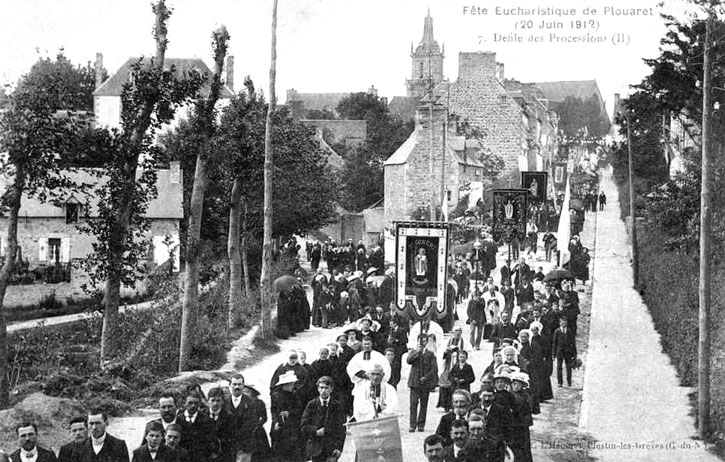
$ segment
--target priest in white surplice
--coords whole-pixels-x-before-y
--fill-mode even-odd
[[[353,416],[357,422],[395,415],[397,414],[398,399],[396,390],[392,385],[388,384],[383,369],[385,363],[374,363],[368,372],[368,379],[363,379],[358,383],[353,391],[354,402],[353,403]]]
[[[367,379],[367,373],[375,363],[379,365],[383,368],[386,383],[391,375],[391,368],[389,363],[385,356],[378,352],[373,350],[373,340],[369,337],[363,337],[362,342],[362,350],[353,356],[349,362],[346,370],[348,375],[355,386],[353,390],[353,395],[360,383]]]

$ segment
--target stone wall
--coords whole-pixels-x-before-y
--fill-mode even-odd
[[[520,176],[519,159],[526,154],[526,129],[520,107],[496,78],[497,67],[494,53],[488,52],[478,53],[461,53],[459,59],[459,80],[450,85],[450,112],[484,133],[483,144],[493,153],[502,157],[505,163],[505,168],[497,182],[497,186],[507,186],[507,180],[511,177],[514,186],[519,183]]]

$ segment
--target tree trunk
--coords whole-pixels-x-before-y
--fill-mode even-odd
[[[236,325],[239,316],[239,312],[242,301],[242,265],[240,251],[240,227],[242,186],[240,178],[235,178],[232,189],[231,197],[228,238],[228,254],[230,269],[230,287],[228,303],[228,328],[233,329]]]
[[[200,250],[200,235],[204,197],[208,182],[207,173],[208,158],[204,152],[197,154],[194,182],[190,204],[184,293],[183,302],[180,346],[179,363],[178,368],[179,372],[187,370],[193,342],[192,337],[196,323],[198,304],[198,293]],[[214,134],[214,108],[219,98],[221,87],[221,76],[227,49],[228,36],[227,29],[223,26],[213,33],[215,67],[212,77],[211,89],[197,114],[201,127],[202,134],[205,138],[205,143],[209,145]]]
[[[248,253],[247,230],[248,204],[245,198],[243,204],[244,212],[242,223],[242,260],[244,280],[245,296],[250,298],[251,291],[251,287],[248,263]],[[252,306],[252,313],[254,310]]]
[[[179,372],[185,371],[190,357],[193,342],[192,337],[196,323],[198,304],[198,295],[200,248],[200,233],[202,217],[204,195],[207,187],[206,166],[206,159],[200,154],[196,160],[194,183],[190,203],[188,232],[186,250],[187,250],[184,284],[179,363]]]
[[[122,169],[122,174],[125,181],[118,203],[118,207],[115,213],[115,242],[109,242],[114,263],[110,265],[106,285],[104,315],[101,344],[101,355],[100,360],[102,368],[116,357],[118,346],[117,324],[121,287],[123,254],[126,250],[126,240],[131,224],[134,208],[134,199],[136,187],[136,173],[143,139],[151,124],[151,118],[156,102],[153,95],[147,98],[139,104],[137,120],[129,129],[130,133],[128,144],[127,162]],[[156,55],[153,64],[153,70],[159,77],[163,71],[167,44],[167,33],[166,22],[170,13],[163,0],[152,6],[155,16],[154,34],[156,42]]]
[[[10,391],[8,353],[8,343],[7,328],[4,315],[4,298],[14,269],[17,253],[17,234],[19,210],[21,205],[22,192],[25,181],[24,176],[18,168],[13,184],[9,189],[7,198],[9,208],[7,236],[7,245],[5,262],[0,269],[0,409],[5,409],[9,407],[10,401],[9,397]]]
[[[269,102],[266,120],[265,135],[264,189],[264,217],[263,248],[260,291],[261,299],[261,337],[270,340],[273,336],[273,328],[271,320],[272,302],[271,284],[272,244],[273,209],[272,205],[273,183],[273,147],[272,143],[273,117],[276,107],[275,83],[276,75],[276,44],[277,10],[278,0],[274,0],[272,15],[272,29]]]

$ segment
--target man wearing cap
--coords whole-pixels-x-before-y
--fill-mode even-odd
[[[336,461],[341,455],[346,434],[345,426],[346,415],[342,404],[332,399],[331,395],[334,385],[332,379],[326,375],[317,379],[317,385],[319,397],[312,400],[306,405],[301,422],[301,432],[306,441],[306,455],[314,462],[329,462]]]
[[[383,357],[383,363],[375,363],[371,365],[366,378],[358,382],[353,392],[354,401],[353,406],[353,417],[358,421],[372,420],[371,419],[395,415],[397,411],[398,401],[396,389],[386,381],[384,369],[387,360]]]
[[[575,334],[569,326],[566,317],[561,317],[559,327],[554,333],[552,345],[552,356],[556,361],[557,382],[559,387],[563,386],[563,376],[562,367],[565,362],[567,383],[568,387],[572,385],[572,370],[577,354]]]
[[[20,448],[8,456],[11,462],[24,462],[28,461],[43,462],[57,462],[55,454],[50,450],[37,446],[37,439],[38,433],[36,424],[31,422],[22,422],[16,426],[16,433]],[[125,459],[128,461],[128,454]]]
[[[481,297],[481,293],[477,287],[474,292],[474,295],[468,303],[467,312],[468,319],[467,322],[470,326],[470,337],[469,341],[474,349],[479,350],[485,324],[486,324],[486,317],[484,300]]]
[[[355,388],[366,379],[368,372],[374,363],[382,366],[386,381],[391,377],[391,368],[385,356],[377,351],[373,350],[373,340],[367,336],[362,339],[362,350],[351,359],[346,369],[348,375],[353,384],[355,384]]]
[[[412,432],[417,428],[419,432],[424,431],[426,420],[429,395],[432,390],[437,386],[438,378],[438,373],[436,356],[432,352],[426,348],[428,341],[428,335],[424,334],[419,334],[417,347],[408,353],[407,362],[411,367],[409,372],[408,385],[410,389],[410,426],[409,431]]]

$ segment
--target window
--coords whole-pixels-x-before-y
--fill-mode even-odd
[[[452,199],[452,192],[449,190],[446,191],[447,197],[447,201],[449,201],[449,203]]]
[[[46,260],[52,262],[61,262],[61,238],[48,238],[48,255]]]
[[[422,79],[424,78],[424,63],[421,61],[419,64],[419,78]]]
[[[79,223],[80,209],[81,208],[80,204],[74,203],[66,203],[66,223],[68,224],[75,223]]]

